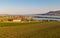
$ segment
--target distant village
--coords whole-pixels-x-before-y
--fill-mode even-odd
[[[27,22],[33,21],[37,21],[32,19],[34,17],[32,16],[0,16],[0,22],[20,22],[29,21]]]

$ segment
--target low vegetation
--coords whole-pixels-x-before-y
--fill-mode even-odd
[[[43,21],[41,22],[32,22],[28,23],[30,22],[22,23],[18,23],[6,22],[0,22],[0,38],[60,38],[60,22],[50,21],[51,22],[47,21],[49,22]]]

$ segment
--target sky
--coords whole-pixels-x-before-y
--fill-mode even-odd
[[[0,14],[42,14],[46,13],[50,11],[53,11],[60,10],[60,0],[0,0]]]

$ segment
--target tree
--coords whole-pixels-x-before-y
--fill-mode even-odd
[[[8,21],[13,21],[13,19],[8,19]]]

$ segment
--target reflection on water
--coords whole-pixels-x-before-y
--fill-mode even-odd
[[[55,20],[60,21],[60,16],[55,16],[43,15],[33,15],[36,16],[40,16],[40,18],[32,18],[35,20]],[[47,17],[47,18],[46,19],[46,17]]]
[[[55,20],[60,21],[60,19],[52,18],[32,18],[35,20]]]
[[[36,17],[36,16],[41,18],[33,18],[31,19],[38,20],[55,20],[60,21],[60,16],[56,16],[44,15],[22,15],[25,16],[32,16]],[[46,19],[46,17],[47,17],[47,18]]]

